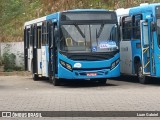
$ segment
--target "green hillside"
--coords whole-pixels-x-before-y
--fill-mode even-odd
[[[138,5],[141,3],[148,2],[146,3],[160,2],[160,0],[0,0],[0,41],[22,41],[23,39],[23,25],[25,21],[28,21],[57,11],[61,11],[70,9],[87,8],[98,8],[111,9],[113,10],[117,8],[121,8],[121,7],[125,8]]]

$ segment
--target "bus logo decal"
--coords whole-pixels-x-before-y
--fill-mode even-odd
[[[92,52],[96,52],[97,51],[97,47],[95,46],[92,47]]]
[[[75,63],[74,66],[74,68],[81,68],[82,66],[82,64],[80,63]]]

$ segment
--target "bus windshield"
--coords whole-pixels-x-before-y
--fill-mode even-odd
[[[115,24],[103,24],[99,23],[100,24],[81,24],[63,25],[61,27],[62,33],[60,47],[61,45],[60,49],[63,51],[73,52],[107,52],[116,51],[118,48],[117,41],[118,43],[117,29],[117,25]]]

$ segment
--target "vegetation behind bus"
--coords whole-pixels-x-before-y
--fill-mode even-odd
[[[123,7],[125,8],[138,5],[141,3],[146,2],[151,3],[155,2],[159,2],[159,0],[126,0],[128,1],[122,0],[78,0],[80,1],[74,0],[27,0],[0,0],[0,26],[0,34],[1,32],[0,38],[0,42],[5,41],[22,41],[23,31],[23,25],[25,21],[28,21],[37,18],[41,17],[54,12],[66,10],[70,9],[87,8],[94,8],[115,9]]]

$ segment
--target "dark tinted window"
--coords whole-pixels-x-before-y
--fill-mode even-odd
[[[48,22],[44,22],[42,28],[42,45],[47,45],[48,43],[48,31],[47,28],[48,30],[47,23]]]
[[[159,17],[160,17],[160,6],[157,6],[156,9],[156,16]]]
[[[123,40],[130,40],[131,39],[132,31],[132,18],[130,17],[123,17],[122,20],[122,34]]]
[[[108,12],[110,11],[107,12],[101,11],[97,12],[68,12],[62,13],[61,17],[61,21],[77,20],[115,20],[117,19],[116,16],[115,12],[110,12],[112,11]]]
[[[133,16],[133,39],[140,39],[140,20],[142,19],[142,15],[135,15],[137,16]]]
[[[26,43],[25,41],[26,45],[25,43],[25,48],[29,48],[29,44],[30,36],[29,38],[30,33],[30,29],[26,29],[26,35],[25,33],[26,37],[25,35],[26,39],[25,37]]]
[[[37,29],[37,48],[41,48],[41,34],[42,34],[41,30],[41,26],[40,25]]]

